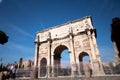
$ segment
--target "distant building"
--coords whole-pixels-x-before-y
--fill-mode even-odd
[[[107,63],[103,63],[103,67],[105,74],[120,74],[120,64],[116,62],[111,62],[113,61]]]
[[[30,60],[23,60],[21,57],[19,60],[18,66],[19,64],[18,68],[26,68],[33,67],[34,63],[34,61]]]
[[[33,67],[34,63],[34,61],[30,60],[25,60],[22,62],[22,66],[25,68]]]

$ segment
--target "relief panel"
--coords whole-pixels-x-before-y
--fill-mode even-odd
[[[83,48],[86,49],[90,49],[90,43],[88,38],[84,38],[86,39],[83,39],[82,44],[83,44]]]
[[[47,42],[46,44],[44,43],[45,44],[41,44],[40,49],[40,54],[47,54],[48,52],[48,48],[49,50]]]

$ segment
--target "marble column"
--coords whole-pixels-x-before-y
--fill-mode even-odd
[[[35,56],[34,67],[33,71],[34,73],[34,77],[38,78],[39,71],[38,70],[38,66],[39,54],[39,45],[40,47],[39,35],[37,38],[37,41],[35,41]],[[37,76],[36,74],[37,72]]]
[[[94,48],[92,41],[92,36],[90,30],[85,31],[87,32],[88,38],[90,43],[91,51],[92,59],[95,60],[96,58]]]
[[[91,35],[92,35],[92,41],[95,51],[95,55],[98,62],[100,66],[99,67],[98,74],[101,75],[105,75],[103,68],[103,67],[100,56],[99,51],[97,45],[96,39],[95,36],[95,32],[93,32]],[[94,28],[93,30],[94,31]]]
[[[47,76],[50,77],[50,73],[51,61],[51,34],[49,32],[48,44],[48,52],[47,65]]]
[[[92,58],[91,62],[92,66],[92,72],[94,76],[97,75],[104,75],[103,67],[101,62],[99,52],[97,46],[95,36],[93,31],[92,34],[90,30],[87,30],[87,33],[89,40],[91,48],[91,52]]]
[[[77,70],[76,58],[74,48],[74,41],[72,28],[70,28],[70,35],[69,33],[70,37],[70,41],[71,51],[71,67],[72,71],[71,69],[72,73],[71,76],[75,76],[77,73],[76,74]]]
[[[54,73],[55,75],[54,70],[54,54],[51,54],[51,60],[52,72],[51,71],[52,77],[54,77]]]

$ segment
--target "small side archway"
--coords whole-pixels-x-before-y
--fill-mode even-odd
[[[84,52],[81,52],[79,55],[79,62],[83,62],[84,61],[84,57],[87,57],[85,56],[90,57],[88,53]]]
[[[89,54],[86,52],[81,52],[78,57],[79,57],[79,66],[78,64],[79,70],[79,74],[84,75],[85,75],[85,72],[89,72],[91,76],[92,74],[91,62]]]
[[[40,61],[40,76],[43,77],[47,74],[47,68],[46,70],[47,63],[47,59],[46,58],[42,58]]]

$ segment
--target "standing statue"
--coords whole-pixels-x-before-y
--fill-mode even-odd
[[[111,30],[111,39],[114,45],[115,51],[116,56],[117,60],[120,60],[120,18],[116,17],[112,19]]]

